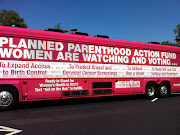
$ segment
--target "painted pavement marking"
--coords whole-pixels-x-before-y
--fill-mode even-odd
[[[10,132],[5,134],[6,135],[12,135],[17,134],[23,131],[21,130],[20,130],[8,127],[2,126],[0,126],[0,132]]]
[[[155,99],[151,100],[152,103],[156,101],[157,100],[159,99],[157,98],[153,98]]]

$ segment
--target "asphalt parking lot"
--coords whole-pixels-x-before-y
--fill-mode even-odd
[[[144,98],[141,94],[136,96],[122,96],[112,97],[92,98],[76,99],[48,101],[31,102],[20,104],[18,108],[14,110],[8,111],[0,112],[0,135],[2,134],[12,133],[20,135],[22,134],[29,135],[37,134],[46,135],[99,135],[120,135],[118,134],[127,135],[137,134],[140,135],[180,135],[180,95],[173,95],[170,97],[157,99],[153,102],[149,99]],[[13,131],[8,131],[10,129]]]

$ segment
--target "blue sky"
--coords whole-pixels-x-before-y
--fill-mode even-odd
[[[85,0],[21,0],[0,0],[0,10],[4,9],[9,10],[9,9],[14,10],[20,14],[20,16],[24,18],[26,23],[30,29],[34,29],[43,30],[46,28],[53,28],[57,23],[61,23],[63,29],[68,29],[77,28],[81,32],[85,32],[92,36],[99,34],[104,35],[108,35],[111,39],[116,39],[132,41],[143,42],[155,41],[160,42],[170,40],[168,41],[174,42],[175,35],[173,31],[177,24],[180,24],[180,0]]]

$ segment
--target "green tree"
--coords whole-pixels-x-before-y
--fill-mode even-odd
[[[24,19],[21,17],[20,17],[18,13],[12,10],[1,10],[0,15],[0,25],[4,25],[17,24],[21,25],[21,27],[26,28],[27,28],[27,26],[24,22]]]
[[[175,35],[175,40],[178,40],[176,41],[180,40],[180,24],[178,24],[174,30],[174,32],[176,36]],[[164,41],[160,44],[165,45],[176,46],[180,47],[180,43],[179,42],[175,43],[168,41]]]
[[[178,24],[174,30],[174,33],[177,35],[175,37],[177,38],[175,39],[177,43],[178,46],[180,46],[180,24]]]
[[[176,39],[180,39],[180,24],[178,24],[174,30],[174,34],[175,32],[176,36],[175,35]]]
[[[169,41],[164,41],[160,43],[163,45],[168,45],[173,46],[177,46],[177,44],[175,43],[173,43]]]

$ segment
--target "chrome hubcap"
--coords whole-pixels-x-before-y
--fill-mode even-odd
[[[165,86],[161,86],[160,91],[162,95],[166,95],[168,91],[167,87]]]
[[[0,106],[2,107],[6,107],[10,105],[12,103],[13,99],[12,94],[7,91],[1,91],[0,94]]]
[[[155,88],[153,87],[149,87],[147,90],[148,97],[149,96],[153,96],[155,93]]]

